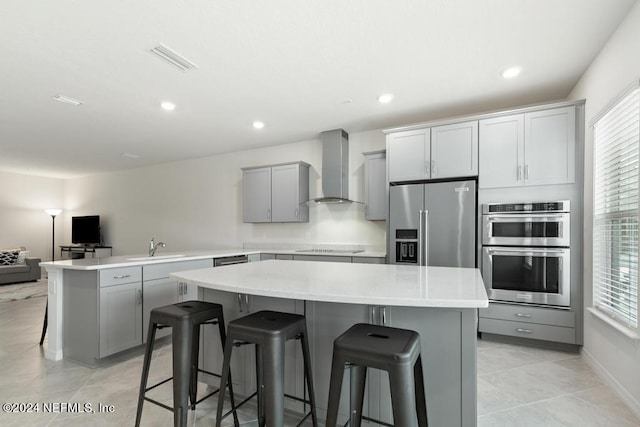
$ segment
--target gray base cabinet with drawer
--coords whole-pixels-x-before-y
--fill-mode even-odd
[[[491,302],[489,308],[479,310],[479,332],[556,342],[571,344],[576,344],[576,325],[575,312],[569,310],[511,304],[497,303]]]
[[[63,313],[65,325],[63,333],[63,352],[65,358],[90,366],[97,366],[103,358],[142,344],[142,270],[140,266],[135,266],[92,271],[70,270],[65,271],[65,284],[63,292]]]

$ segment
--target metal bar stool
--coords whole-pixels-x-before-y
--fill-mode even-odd
[[[141,379],[135,426],[139,426],[144,402],[146,400],[174,412],[174,426],[186,427],[188,409],[194,409],[197,404],[221,390],[215,390],[197,401],[197,372],[204,372],[217,377],[221,375],[199,369],[198,365],[200,324],[218,324],[221,342],[224,349],[226,341],[226,333],[222,305],[200,301],[189,301],[156,308],[151,310],[148,335]],[[156,331],[165,327],[172,327],[172,347],[173,377],[167,379],[147,388],[147,384]],[[173,379],[173,408],[145,396],[147,392],[167,382]],[[229,380],[229,385],[234,422],[237,427],[239,423],[234,407],[232,384]]]
[[[224,386],[229,381],[230,361],[233,347],[246,344],[255,344],[256,358],[257,391],[240,403],[238,407],[257,395],[258,420],[260,426],[279,427],[284,426],[284,396],[310,405],[310,411],[304,415],[299,425],[311,415],[313,426],[317,426],[315,398],[311,373],[311,369],[307,330],[305,317],[297,314],[269,311],[262,311],[231,321],[228,326],[228,339],[225,346],[220,393],[217,414],[216,426],[221,427],[222,407],[221,403],[224,399]],[[304,399],[284,393],[285,342],[291,339],[300,339],[304,360],[304,370],[309,399]]]
[[[420,338],[418,333],[414,331],[369,324],[356,324],[336,339],[334,343],[326,427],[336,427],[345,363],[350,367],[350,377],[352,394],[350,400],[350,427],[360,427],[362,419],[384,425],[388,424],[362,415],[364,393],[367,368],[371,367],[387,371],[389,375],[394,425],[405,427],[428,426],[422,365],[420,351]]]

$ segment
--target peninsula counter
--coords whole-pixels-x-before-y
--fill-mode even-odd
[[[223,304],[226,322],[253,312],[265,309],[305,313],[309,330],[315,388],[320,418],[324,418],[327,404],[333,340],[355,323],[368,322],[415,330],[421,335],[422,355],[430,426],[476,426],[476,341],[477,309],[489,305],[482,277],[477,269],[429,267],[377,264],[372,265],[297,261],[270,260],[260,262],[180,272],[171,274],[178,281],[200,287],[200,298]],[[365,411],[369,416],[391,422],[390,400],[386,373],[369,370]],[[255,387],[253,353],[242,347],[235,350],[232,370],[235,390],[248,395]],[[301,358],[295,345],[287,346],[287,371],[285,385],[288,393],[302,395],[303,391]],[[222,364],[222,354],[216,333],[209,329],[202,338],[205,367],[216,372]],[[346,420],[348,405],[348,380],[342,392],[341,414]]]

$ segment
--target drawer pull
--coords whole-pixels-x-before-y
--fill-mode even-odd
[[[529,318],[533,317],[529,314],[517,313],[515,315],[516,317],[525,318]]]
[[[533,333],[533,331],[528,329],[518,328],[515,330],[520,333]]]
[[[122,279],[131,277],[131,275],[127,274],[123,275],[121,275],[113,276],[114,279]]]

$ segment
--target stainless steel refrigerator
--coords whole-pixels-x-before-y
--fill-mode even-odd
[[[390,186],[389,229],[389,242],[388,253],[391,264],[408,264],[455,267],[477,267],[476,228],[477,221],[476,180],[417,184],[398,184]]]

